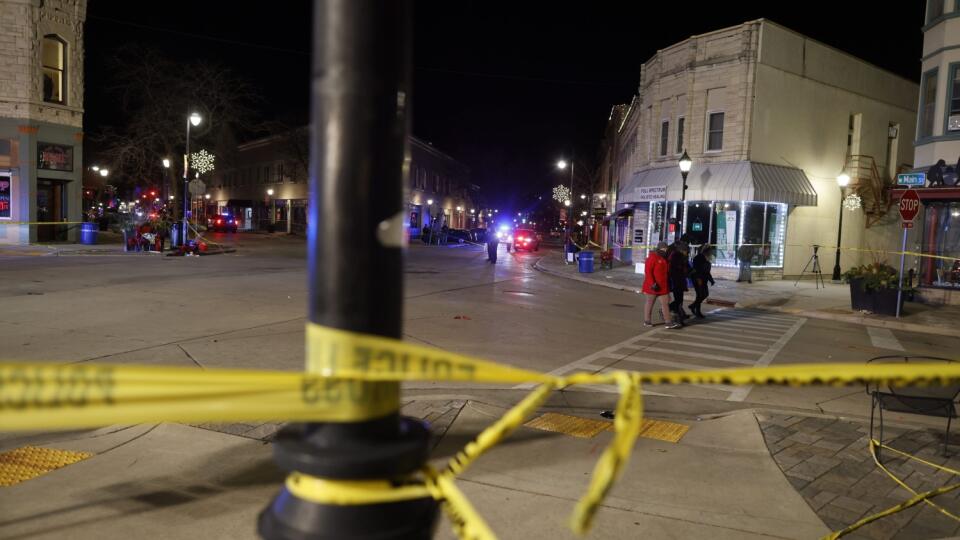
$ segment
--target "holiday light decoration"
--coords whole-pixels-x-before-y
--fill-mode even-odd
[[[215,156],[203,149],[199,150],[201,151],[191,154],[191,167],[199,174],[204,174],[213,171],[215,168]]]
[[[558,185],[553,188],[553,197],[557,202],[562,203],[567,200],[571,199],[571,190],[567,187],[562,185]]]

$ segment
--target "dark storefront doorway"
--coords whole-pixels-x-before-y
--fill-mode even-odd
[[[40,179],[37,183],[37,222],[62,222],[67,215],[66,200],[66,182],[55,180],[46,180]],[[67,225],[37,225],[37,242],[67,241]]]

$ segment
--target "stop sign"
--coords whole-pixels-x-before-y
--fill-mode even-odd
[[[900,200],[899,207],[899,211],[901,218],[904,222],[912,222],[917,214],[920,206],[920,200],[917,191],[912,189],[909,189],[905,191]]]

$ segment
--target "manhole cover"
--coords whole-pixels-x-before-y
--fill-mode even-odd
[[[535,294],[531,293],[522,291],[504,291],[505,294],[511,294],[521,296],[532,296]]]
[[[626,308],[631,308],[635,307],[634,305],[622,304],[616,303],[611,304],[615,307]]]

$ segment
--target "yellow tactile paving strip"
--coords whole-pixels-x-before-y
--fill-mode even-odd
[[[0,453],[0,486],[11,486],[42,475],[57,469],[83,460],[92,456],[94,454],[83,452],[77,452],[47,448],[27,446]]]
[[[591,419],[555,413],[546,413],[527,422],[525,426],[536,429],[564,434],[580,438],[591,438],[610,427],[611,422]]]
[[[613,430],[613,423],[605,420],[595,420],[574,416],[555,413],[546,413],[529,421],[524,425],[531,428],[564,434],[580,438],[591,438],[603,431]],[[674,443],[679,442],[689,429],[687,425],[660,420],[643,419],[639,436]]]

